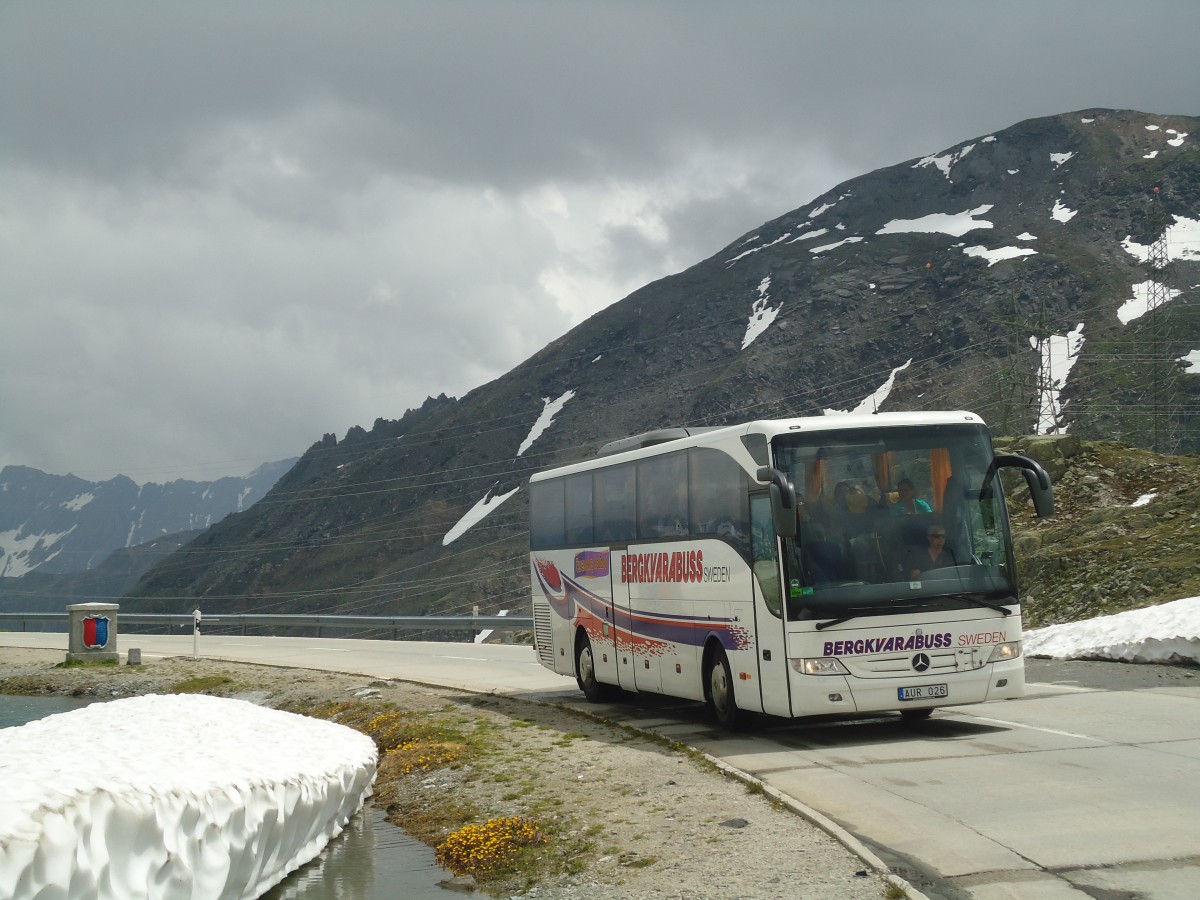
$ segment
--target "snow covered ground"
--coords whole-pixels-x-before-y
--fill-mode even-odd
[[[1185,662],[1200,663],[1200,597],[1192,597],[1150,607],[1073,623],[1050,626],[1024,632],[1023,647],[1025,655],[1069,659],[1104,659],[1146,663]]]
[[[378,759],[372,740],[344,726],[229,699],[198,695],[150,695],[96,704],[4,730],[0,748],[0,897],[11,898],[256,898],[322,851],[370,795]]]

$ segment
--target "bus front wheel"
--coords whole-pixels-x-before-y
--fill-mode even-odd
[[[742,722],[742,714],[736,705],[732,675],[728,660],[724,650],[717,648],[710,660],[706,677],[706,699],[711,713],[720,726],[728,730],[736,730]]]
[[[576,675],[577,683],[587,700],[592,703],[601,702],[607,698],[609,692],[606,685],[599,682],[596,677],[595,666],[590,640],[585,632],[581,630],[576,642]]]

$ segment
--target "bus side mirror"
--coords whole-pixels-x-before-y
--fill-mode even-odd
[[[794,538],[797,532],[796,499],[795,489],[785,473],[772,467],[765,466],[758,469],[756,475],[758,482],[769,482],[769,493],[774,526],[777,535],[786,538]]]
[[[1045,518],[1053,515],[1053,496],[1050,476],[1040,464],[1028,457],[1012,454],[1000,454],[995,457],[994,464],[996,468],[1014,467],[1020,469],[1028,485],[1037,516]]]

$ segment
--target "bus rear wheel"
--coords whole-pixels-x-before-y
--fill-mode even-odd
[[[601,702],[607,698],[609,694],[608,686],[601,683],[597,680],[593,655],[590,640],[585,632],[581,630],[576,642],[575,652],[576,656],[575,664],[577,683],[588,702],[595,703]]]
[[[707,704],[713,717],[721,727],[731,731],[737,730],[743,720],[743,715],[736,705],[732,675],[728,660],[724,650],[718,648],[710,660],[705,678]]]

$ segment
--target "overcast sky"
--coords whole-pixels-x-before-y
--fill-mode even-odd
[[[441,391],[456,396],[502,374],[577,323],[644,284],[692,265],[765,221],[801,206],[849,177],[937,151],[1033,117],[1099,106],[1192,116],[1200,112],[1196,51],[1200,3],[1093,0],[1008,2],[606,0],[375,2],[0,2],[0,461],[98,481],[123,472],[139,482],[215,478],[300,453],[323,434],[396,417]]]

